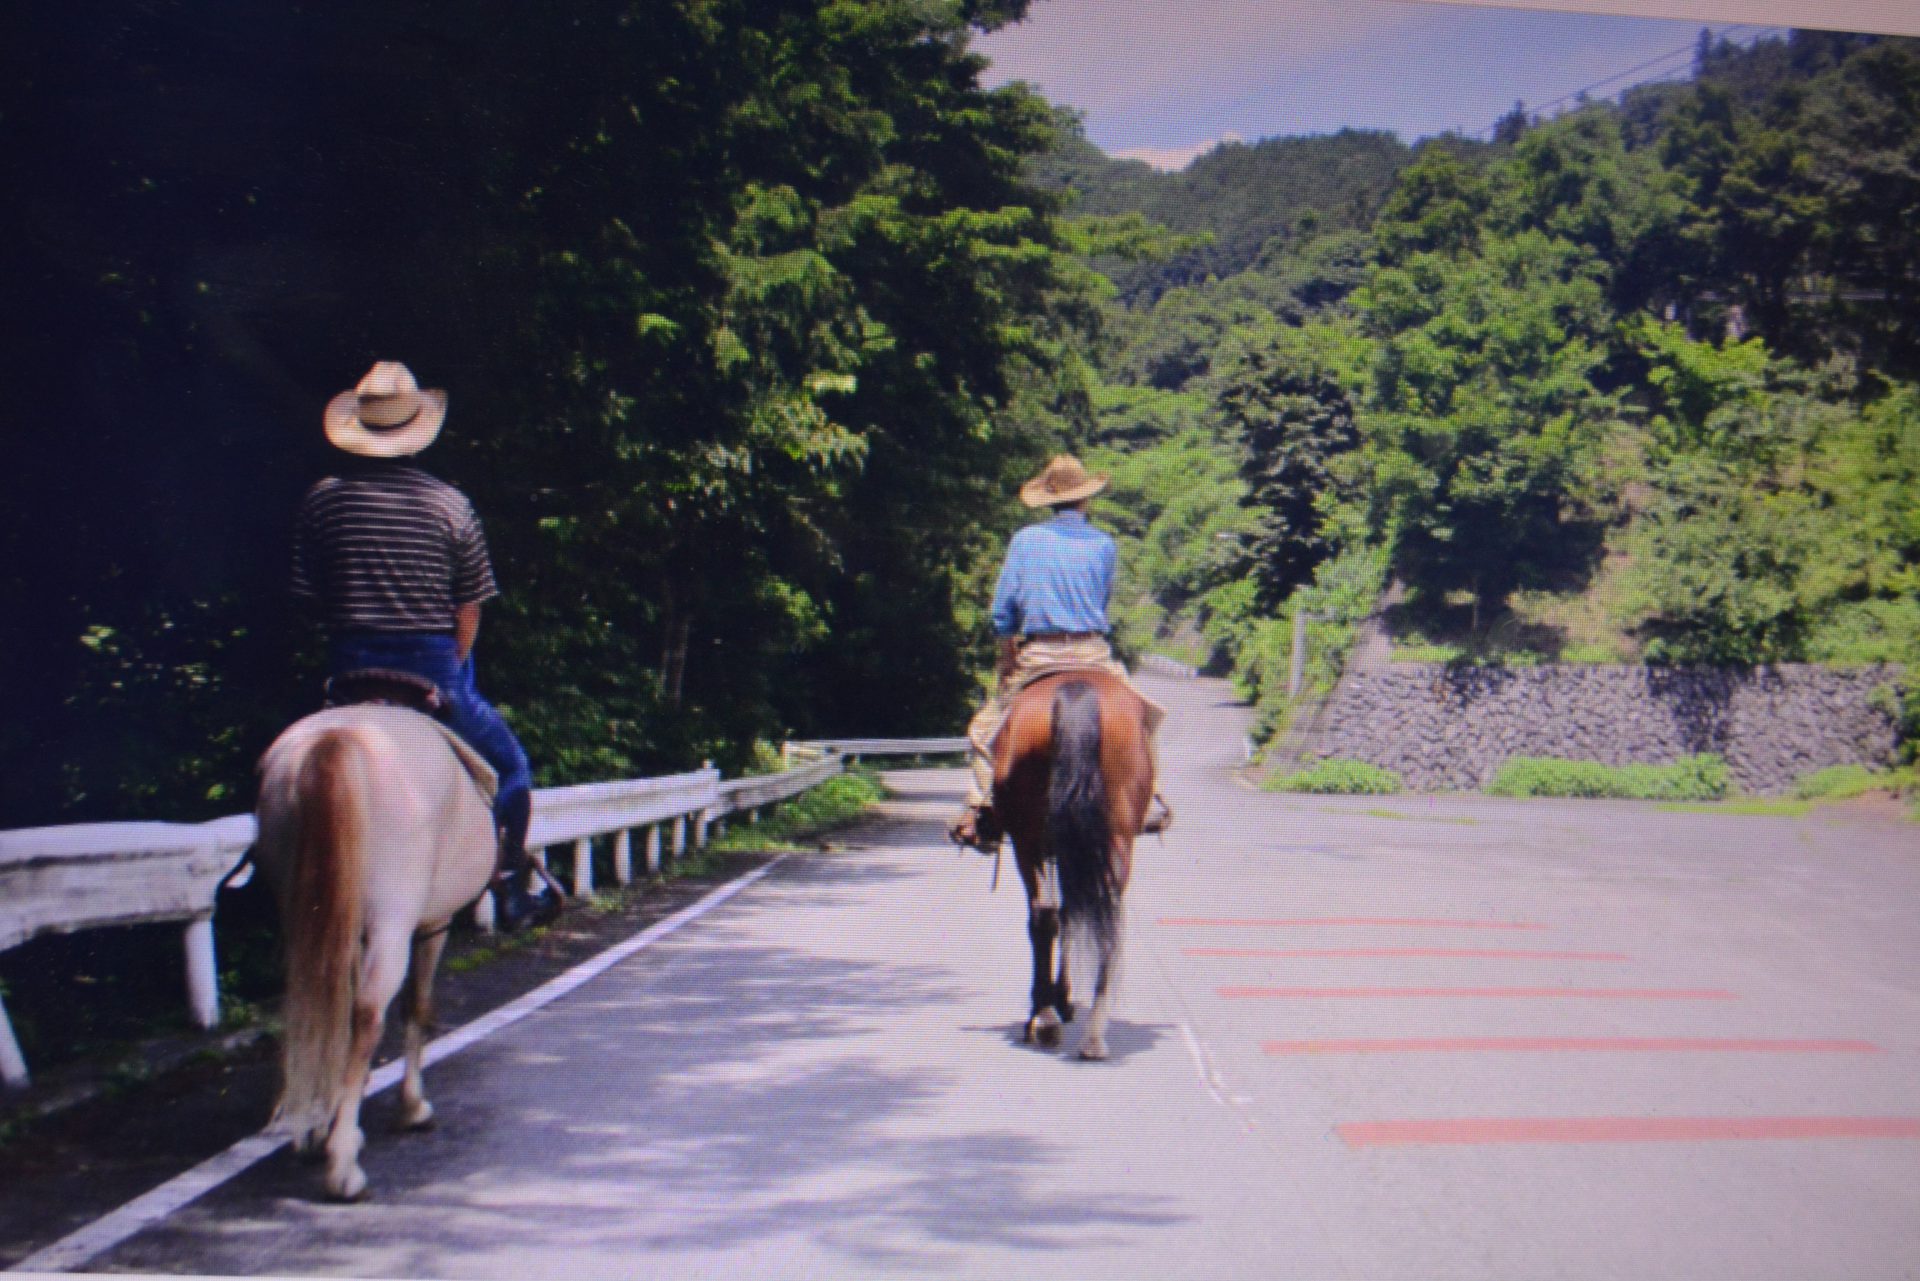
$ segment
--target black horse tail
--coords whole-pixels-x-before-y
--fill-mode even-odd
[[[1097,691],[1088,681],[1070,680],[1057,691],[1052,706],[1053,758],[1048,797],[1049,852],[1056,858],[1065,926],[1074,935],[1094,941],[1103,956],[1112,950],[1117,936],[1118,895],[1113,874],[1106,783],[1102,769],[1100,699]]]

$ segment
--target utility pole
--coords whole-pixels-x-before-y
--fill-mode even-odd
[[[1327,616],[1323,614],[1311,613],[1303,609],[1297,609],[1293,615],[1293,622],[1289,680],[1289,698],[1297,698],[1303,683],[1306,652],[1306,626],[1309,621],[1323,621]]]

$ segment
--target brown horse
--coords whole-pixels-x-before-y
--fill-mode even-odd
[[[1122,934],[1121,901],[1130,877],[1134,844],[1154,792],[1154,766],[1146,724],[1147,704],[1125,683],[1103,670],[1070,670],[1038,679],[1016,694],[994,744],[994,806],[1014,844],[1017,865],[1028,896],[1033,978],[1025,1039],[1050,1049],[1060,1045],[1062,1023],[1074,1017],[1068,982],[1068,945],[1091,946],[1097,959],[1094,1000],[1079,1053],[1085,1059],[1107,1058],[1105,1035]],[[1057,977],[1052,963],[1056,942],[1060,943]]]

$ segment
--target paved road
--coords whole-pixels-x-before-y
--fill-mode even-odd
[[[373,1134],[365,1162],[376,1198],[358,1207],[314,1203],[315,1174],[282,1154],[91,1265],[130,1270],[433,1277],[1013,1275],[1052,1262],[1107,1276],[1882,1278],[1920,1275],[1920,841],[1890,816],[1859,812],[1795,820],[1671,814],[1636,805],[1298,798],[1254,794],[1232,781],[1245,718],[1217,682],[1150,681],[1174,712],[1166,747],[1180,828],[1144,850],[1131,902],[1130,965],[1104,1065],[1016,1047],[1026,981],[1023,912],[1011,874],[990,897],[986,860],[955,857],[937,835],[963,784],[958,772],[899,774],[897,800],[836,852],[793,861],[715,913],[428,1075],[442,1125],[427,1136]]]

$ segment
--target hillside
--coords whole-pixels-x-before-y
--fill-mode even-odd
[[[1693,80],[1640,87],[1550,121],[1513,118],[1492,146],[1441,138],[1411,149],[1381,135],[1352,133],[1220,148],[1178,175],[1105,159],[1074,129],[1033,164],[1044,182],[1080,193],[1070,213],[1141,213],[1178,233],[1211,232],[1212,244],[1153,264],[1105,264],[1119,295],[1088,353],[1092,425],[1084,442],[1116,476],[1104,513],[1125,539],[1120,614],[1128,643],[1231,670],[1277,730],[1293,711],[1283,689],[1292,615],[1310,612],[1310,683],[1326,688],[1357,625],[1397,583],[1385,621],[1399,656],[1467,662],[1920,663],[1920,227],[1920,42],[1797,33],[1746,47],[1703,44]],[[1907,694],[1909,733],[1920,724],[1920,698]]]
[[[1140,161],[1109,158],[1087,140],[1077,120],[1063,114],[1056,146],[1030,162],[1033,179],[1044,188],[1073,193],[1069,214],[1111,216],[1135,211],[1178,234],[1210,236],[1211,242],[1162,262],[1146,264],[1100,263],[1127,299],[1152,301],[1171,287],[1231,276],[1254,266],[1271,241],[1293,235],[1301,219],[1311,211],[1313,224],[1327,230],[1364,228],[1412,153],[1393,133],[1347,129],[1337,134],[1222,144],[1177,173],[1159,173]]]

